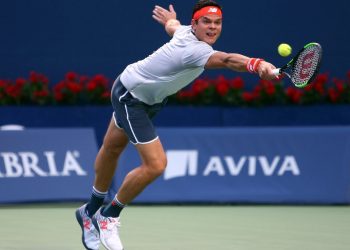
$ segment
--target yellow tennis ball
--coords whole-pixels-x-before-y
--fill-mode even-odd
[[[286,57],[290,55],[292,51],[292,49],[290,45],[285,43],[281,43],[278,47],[278,51],[279,55],[284,56],[282,57]]]

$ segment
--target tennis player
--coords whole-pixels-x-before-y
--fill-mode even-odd
[[[96,159],[95,166],[95,180],[93,185],[91,198],[89,202],[76,210],[76,217],[82,229],[82,241],[86,249],[98,249],[100,241],[109,250],[119,250],[123,249],[118,230],[120,225],[119,216],[124,207],[128,204],[159,176],[163,173],[167,164],[166,156],[161,141],[156,132],[151,120],[166,103],[167,97],[175,93],[190,83],[206,69],[226,68],[235,71],[256,73],[263,79],[269,80],[275,78],[272,70],[276,68],[271,64],[259,58],[250,58],[241,54],[229,53],[214,50],[212,46],[220,36],[222,29],[222,8],[213,0],[199,0],[194,6],[191,25],[181,25],[176,16],[176,12],[171,4],[168,10],[156,5],[153,11],[153,18],[162,25],[171,38],[171,40],[145,59],[129,65],[125,69],[115,81],[112,89],[111,96],[114,112],[103,142]],[[114,199],[107,206],[102,207],[103,202],[112,181],[116,168],[118,159],[129,141],[134,144],[140,156],[142,164],[128,173],[120,187]]]

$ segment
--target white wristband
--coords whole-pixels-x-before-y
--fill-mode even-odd
[[[177,24],[180,22],[176,19],[170,19],[168,20],[167,20],[165,24],[165,28],[166,28],[173,25]]]

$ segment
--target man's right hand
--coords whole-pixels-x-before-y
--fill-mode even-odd
[[[170,4],[169,6],[169,10],[164,9],[164,8],[157,5],[155,7],[153,10],[153,14],[152,17],[158,22],[164,26],[166,25],[167,21],[171,19],[175,19],[176,21],[176,13],[173,7],[174,6]]]
[[[170,4],[169,6],[169,10],[167,10],[157,5],[154,8],[152,17],[158,22],[164,26],[167,33],[172,37],[178,27],[180,27],[181,24],[180,23],[176,18],[176,13],[173,7],[174,6]]]

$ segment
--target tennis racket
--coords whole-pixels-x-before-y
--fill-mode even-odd
[[[300,88],[304,87],[313,81],[317,74],[319,70],[322,56],[322,48],[320,44],[316,43],[309,43],[302,48],[287,64],[280,68],[274,69],[273,71],[276,76],[283,74],[287,75],[295,86]]]

